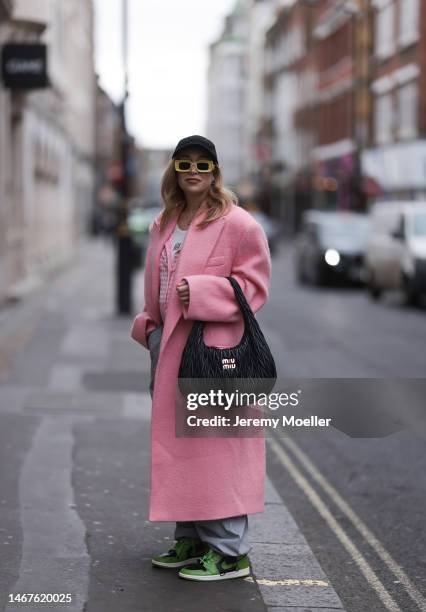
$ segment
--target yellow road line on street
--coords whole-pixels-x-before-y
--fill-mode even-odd
[[[426,612],[426,598],[421,594],[401,567],[393,558],[367,526],[322,474],[305,453],[293,440],[286,438],[283,442],[291,450],[315,481],[326,491],[333,501],[346,516],[377,554],[389,569],[405,588],[409,596],[417,605],[422,612]]]
[[[243,580],[250,582],[255,582],[263,586],[293,586],[297,585],[304,586],[310,586],[331,587],[330,583],[321,580],[307,579],[281,579],[277,580],[265,579],[259,579],[251,577],[248,577]]]
[[[343,546],[353,559],[369,584],[376,592],[384,605],[389,612],[403,612],[376,575],[367,561],[334,517],[329,509],[310,484],[295,465],[287,453],[278,442],[271,438],[268,439],[269,444],[277,457],[289,473],[298,486],[302,489],[308,499],[328,525]]]

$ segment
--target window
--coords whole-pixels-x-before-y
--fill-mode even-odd
[[[417,40],[419,34],[418,30],[419,8],[419,0],[400,0],[399,31],[399,45],[404,46],[409,45]]]
[[[375,110],[375,139],[377,144],[384,144],[389,142],[392,140],[393,132],[394,114],[392,93],[390,93],[376,97]]]
[[[411,82],[399,88],[398,93],[398,132],[400,138],[411,138],[417,136],[417,122],[418,88],[416,82]]]
[[[375,30],[376,28],[375,37],[376,44],[375,49],[376,54],[381,60],[391,55],[395,51],[394,42],[395,5],[393,1],[392,1],[378,3],[376,13]]]

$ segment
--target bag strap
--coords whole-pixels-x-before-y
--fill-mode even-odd
[[[244,320],[244,327],[243,338],[248,335],[259,337],[263,335],[260,329],[259,325],[249,304],[237,280],[233,276],[226,277],[233,287],[236,299],[240,306]],[[203,338],[203,330],[205,322],[201,320],[195,320],[193,326],[191,335],[195,342],[204,343]]]
[[[235,296],[241,308],[246,323],[251,323],[256,320],[253,312],[237,280],[234,277],[230,276],[226,277],[230,282],[234,290]]]

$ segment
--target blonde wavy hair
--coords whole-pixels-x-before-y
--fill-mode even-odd
[[[201,222],[197,224],[197,227],[205,227],[211,222],[220,217],[228,211],[232,204],[238,204],[238,198],[234,192],[224,187],[222,175],[219,167],[216,165],[213,171],[214,181],[210,188],[207,199],[207,215]],[[161,216],[160,227],[160,232],[164,230],[177,208],[184,209],[186,205],[185,195],[178,183],[177,174],[174,168],[174,160],[172,159],[167,166],[163,175],[161,183],[161,193],[164,204],[164,208]]]

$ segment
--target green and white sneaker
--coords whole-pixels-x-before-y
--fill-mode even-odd
[[[196,581],[210,581],[221,580],[244,577],[250,574],[249,560],[248,555],[233,557],[223,555],[212,549],[209,550],[200,560],[198,564],[185,567],[178,573],[181,578]]]
[[[196,563],[203,554],[208,550],[208,546],[204,544],[201,540],[194,538],[188,538],[180,538],[176,541],[174,546],[168,551],[152,558],[152,565],[157,567],[168,568],[178,568],[183,567],[192,563]]]

